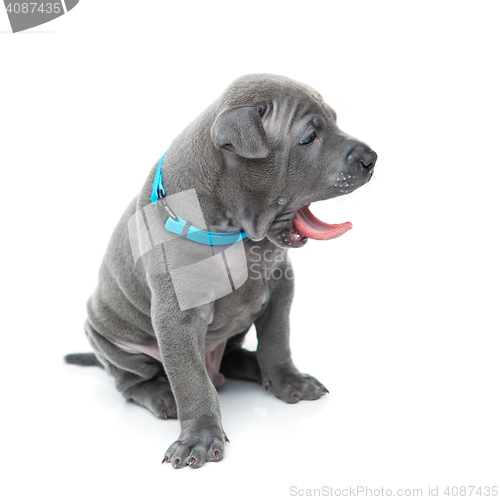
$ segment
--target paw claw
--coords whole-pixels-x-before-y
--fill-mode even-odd
[[[211,419],[205,419],[188,421],[182,430],[181,436],[167,449],[164,460],[171,463],[173,468],[180,469],[188,466],[194,469],[198,469],[208,461],[219,461],[223,459],[224,442],[225,434],[217,420],[213,418]]]
[[[330,392],[317,379],[307,374],[301,374],[294,369],[284,368],[280,371],[279,370],[270,378],[265,378],[263,384],[265,388],[271,387],[276,396],[290,404],[294,404],[302,400],[316,400],[325,394]]]

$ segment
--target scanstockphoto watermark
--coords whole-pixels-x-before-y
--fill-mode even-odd
[[[134,213],[128,222],[129,236],[133,258],[136,266],[149,274],[168,274],[172,282],[179,306],[182,311],[210,303],[233,292],[242,286],[248,280],[248,269],[245,249],[241,233],[231,233],[234,237],[220,239],[220,234],[207,227],[195,188],[169,195],[145,206]]]
[[[249,279],[256,280],[277,280],[286,279],[290,280],[294,279],[293,269],[288,262],[288,255],[286,250],[279,248],[262,250],[260,246],[254,245],[249,248],[248,254],[249,272]]]
[[[319,488],[311,488],[294,486],[290,486],[289,493],[291,497],[348,497],[371,498],[385,497],[406,498],[418,497],[421,498],[445,498],[470,497],[468,498],[497,497],[499,494],[499,486],[491,486],[457,485],[449,486],[428,486],[424,488],[388,488],[383,486],[379,487],[358,486],[340,487],[323,486]]]
[[[319,488],[304,488],[296,486],[291,486],[289,492],[291,497],[394,497],[424,497],[424,489],[420,488],[396,488],[396,489],[381,487],[373,488],[365,486],[351,486],[342,488],[327,486],[323,486]]]
[[[32,1],[28,2],[4,0],[5,7],[13,33],[23,31],[44,24],[64,15],[75,7],[79,2],[79,0],[64,0],[42,1]]]
[[[189,189],[157,200],[136,211],[128,221],[130,244],[135,265],[147,274],[168,274],[172,282],[180,309],[186,310],[210,303],[237,290],[248,280],[293,280],[293,271],[288,261],[287,251],[278,248],[268,249],[257,244],[245,243],[246,235],[240,230],[229,232],[217,232],[217,227],[207,227],[195,189]]]

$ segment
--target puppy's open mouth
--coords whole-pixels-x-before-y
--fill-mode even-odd
[[[294,222],[294,229],[300,236],[317,240],[328,240],[336,238],[344,234],[353,227],[351,222],[347,222],[339,224],[329,224],[319,219],[313,215],[308,206],[305,206],[298,210]]]
[[[351,222],[347,222],[339,224],[329,224],[315,217],[309,208],[309,205],[305,205],[295,212],[288,212],[276,217],[273,223],[278,231],[285,226],[277,235],[277,239],[283,244],[293,247],[302,247],[309,239],[322,240],[328,240],[336,238],[344,234],[353,227]]]

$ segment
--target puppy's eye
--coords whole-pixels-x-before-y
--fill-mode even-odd
[[[312,134],[300,142],[301,145],[306,145],[312,143],[316,137],[316,132],[313,132]]]

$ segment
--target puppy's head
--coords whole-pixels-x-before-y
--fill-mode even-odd
[[[337,197],[351,192],[370,180],[378,156],[367,145],[349,136],[338,128],[335,111],[325,103],[317,92],[307,86],[283,77],[272,75],[249,75],[234,81],[221,98],[220,111],[211,129],[212,142],[222,155],[225,170],[221,181],[225,186],[224,192],[232,195],[226,202],[234,217],[252,240],[260,240],[267,236],[272,242],[282,247],[299,247],[304,245],[308,238],[321,239],[336,238],[351,228],[350,223],[335,225],[326,224],[313,216],[308,207],[312,202]]]

